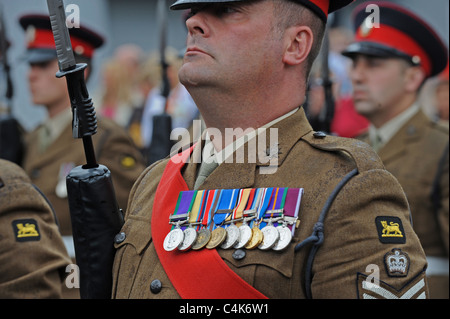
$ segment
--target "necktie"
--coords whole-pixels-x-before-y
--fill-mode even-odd
[[[195,183],[194,188],[194,189],[198,189],[203,183],[206,179],[214,170],[218,165],[216,161],[210,158],[208,162],[202,162],[199,169],[198,176]]]

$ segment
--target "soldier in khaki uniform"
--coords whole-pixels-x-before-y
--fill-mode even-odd
[[[345,5],[351,1],[271,1],[198,1],[178,0],[172,9],[192,9],[187,24],[188,29],[187,50],[179,76],[199,107],[207,127],[206,132],[194,146],[150,166],[141,176],[132,189],[124,227],[116,239],[117,250],[113,272],[113,298],[390,298],[427,298],[428,292],[425,274],[427,263],[420,243],[411,226],[407,200],[398,182],[383,166],[375,152],[365,143],[350,139],[337,138],[313,131],[302,109],[310,67],[319,50],[327,14]],[[182,205],[176,200],[191,190],[269,189],[273,187],[304,188],[299,209],[295,208],[299,221],[292,224],[295,235],[284,250],[256,248],[250,242],[243,248],[208,247],[197,250],[168,249],[175,237],[165,236],[172,230],[169,221]],[[209,245],[216,240],[212,236]]]
[[[42,298],[61,298],[66,266],[71,263],[64,246],[51,205],[42,193],[31,182],[29,178],[21,168],[15,164],[5,160],[0,160],[0,232],[2,236],[0,251],[0,299],[21,298],[29,299]]]
[[[354,62],[351,74],[354,87],[354,99],[356,110],[372,122],[367,133],[360,137],[374,147],[386,167],[398,180],[406,193],[411,209],[414,229],[420,240],[427,256],[428,266],[427,273],[431,298],[448,298],[449,286],[448,270],[449,242],[449,155],[448,151],[449,139],[449,132],[447,128],[429,119],[424,113],[417,100],[418,92],[423,82],[429,77],[439,74],[447,65],[447,49],[434,31],[421,19],[414,14],[396,5],[381,3],[380,8],[380,28],[367,28],[365,8],[357,8],[355,16],[356,36],[355,42],[348,47],[344,54],[352,58]]]
[[[27,44],[27,57],[30,68],[28,79],[34,104],[45,105],[48,112],[48,119],[41,125],[26,136],[26,150],[23,162],[23,167],[33,182],[39,187],[52,203],[59,221],[62,233],[70,255],[74,257],[73,241],[71,236],[72,232],[66,186],[66,177],[72,168],[86,163],[82,141],[72,138],[72,115],[66,81],[62,78],[56,78],[55,74],[59,70],[54,41],[48,16],[38,15],[25,15],[19,21],[26,32]],[[93,137],[94,148],[98,162],[110,168],[117,200],[120,208],[126,209],[129,192],[134,182],[145,167],[145,162],[140,152],[126,132],[119,126],[107,119],[99,118],[97,132]],[[96,33],[82,26],[70,29],[72,45],[78,63],[90,63],[95,50],[102,45],[103,39]]]

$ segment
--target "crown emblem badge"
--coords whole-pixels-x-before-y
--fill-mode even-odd
[[[387,253],[384,258],[385,262],[386,269],[389,276],[394,277],[402,277],[407,276],[409,270],[410,260],[408,254],[399,249],[394,248],[392,251]]]

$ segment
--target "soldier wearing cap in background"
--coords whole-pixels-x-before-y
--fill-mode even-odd
[[[0,299],[16,299],[61,298],[66,266],[71,263],[66,250],[58,228],[56,217],[51,205],[39,189],[32,184],[29,178],[21,168],[12,162],[0,159],[0,231],[1,235],[0,258]]]
[[[72,115],[66,81],[55,76],[59,69],[49,16],[32,14],[20,17],[20,24],[26,32],[27,46],[27,61],[30,66],[28,77],[33,103],[45,106],[48,112],[48,119],[26,137],[26,149],[23,165],[26,172],[49,199],[55,209],[69,254],[74,257],[73,245],[71,236],[72,232],[66,186],[66,176],[73,167],[85,164],[83,145],[72,137]],[[139,150],[123,128],[107,119],[99,119],[97,132],[93,137],[94,146],[97,159],[110,169],[118,203],[120,208],[125,209],[130,189],[138,176],[145,169],[145,162]],[[87,76],[89,76],[93,54],[104,42],[102,37],[88,28],[82,26],[78,28],[70,28],[71,39],[77,63],[88,63]]]
[[[449,134],[448,129],[429,119],[423,112],[417,100],[418,92],[426,79],[440,73],[446,67],[448,54],[445,46],[432,28],[418,16],[402,7],[385,2],[372,2],[379,6],[380,27],[373,27],[364,6],[355,10],[356,37],[354,43],[348,46],[343,54],[353,59],[351,74],[354,89],[353,98],[357,112],[367,118],[371,123],[367,133],[360,138],[372,145],[389,171],[398,179],[406,194],[410,205],[414,229],[420,239],[428,260],[427,274],[431,298],[448,298],[449,212]]]
[[[117,249],[113,271],[113,298],[343,298],[427,298],[428,292],[425,275],[426,259],[419,241],[411,226],[407,200],[398,182],[383,166],[375,152],[365,143],[355,140],[329,136],[313,131],[301,106],[304,100],[309,70],[319,50],[328,13],[348,4],[350,0],[226,1],[178,0],[171,9],[192,9],[186,23],[188,28],[187,49],[179,74],[180,80],[192,95],[206,123],[207,131],[196,144],[149,167],[136,182],[131,193],[124,226],[114,241]],[[176,219],[181,210],[180,218],[196,213],[202,216],[203,230],[214,221],[215,231],[227,223],[220,222],[222,207],[231,207],[232,214],[242,212],[243,206],[236,206],[224,196],[238,189],[242,200],[247,190],[263,190],[262,201],[246,199],[252,203],[267,203],[275,188],[304,189],[298,208],[291,202],[282,209],[293,235],[280,249],[275,235],[261,237],[258,229],[264,225],[255,223],[250,240],[240,249],[240,242],[233,246],[228,246],[229,232],[224,240],[212,235],[205,247],[200,244],[206,236],[197,235],[200,242],[186,248]],[[198,194],[208,194],[206,209],[196,206]],[[243,129],[230,140],[226,128]],[[187,205],[191,191],[197,191],[193,206]],[[210,197],[213,192],[222,194],[218,202]],[[270,220],[262,231],[271,227]],[[267,206],[256,206],[260,212]],[[231,149],[229,158],[222,157]]]

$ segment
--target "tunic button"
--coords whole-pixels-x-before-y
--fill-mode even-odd
[[[152,293],[157,294],[161,291],[162,288],[162,284],[160,280],[156,279],[151,282],[150,289]]]
[[[246,257],[246,253],[245,251],[241,249],[237,249],[232,255],[232,257],[236,260],[241,260]]]
[[[116,244],[120,244],[121,243],[125,240],[126,236],[127,235],[123,232],[118,233],[115,237],[114,240],[114,241]]]
[[[321,131],[318,131],[316,132],[312,135],[316,138],[322,139],[326,137],[326,133],[325,133]]]

